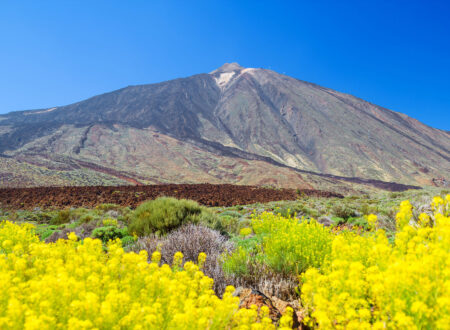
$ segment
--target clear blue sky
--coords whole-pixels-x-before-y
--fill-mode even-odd
[[[213,70],[226,62],[237,62],[246,67],[264,67],[360,97],[374,103],[409,115],[433,127],[450,130],[450,1],[360,1],[219,1],[130,1],[99,0],[83,1],[38,1],[0,0],[0,114],[15,110],[43,108],[68,104],[105,92],[131,85],[157,82]]]

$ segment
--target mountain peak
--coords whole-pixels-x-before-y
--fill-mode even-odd
[[[73,185],[122,184],[137,181],[144,183],[175,182],[193,182],[264,184],[314,188],[329,187],[333,181],[337,184],[334,189],[340,192],[361,190],[353,184],[372,185],[374,179],[424,185],[444,185],[449,180],[450,166],[450,134],[428,127],[409,117],[377,106],[355,97],[258,68],[242,68],[238,63],[227,63],[210,74],[202,74],[155,84],[132,86],[100,95],[67,106],[11,113],[0,117],[0,187],[50,184]],[[386,187],[386,183],[378,183],[378,187]]]
[[[226,63],[217,69],[211,72],[210,73],[210,74],[221,73],[229,72],[240,71],[244,69],[244,67],[240,66],[238,63],[234,62],[232,63]]]

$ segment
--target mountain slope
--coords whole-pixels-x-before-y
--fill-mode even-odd
[[[429,127],[405,115],[382,108],[352,96],[263,69],[242,68],[237,63],[227,64],[212,72],[150,85],[131,86],[66,106],[39,110],[15,112],[0,117],[0,153],[12,160],[36,166],[43,170],[55,167],[67,174],[82,167],[90,171],[86,178],[64,179],[69,182],[89,184],[96,172],[127,182],[186,182],[269,183],[277,185],[315,187],[330,184],[344,184],[350,180],[326,177],[320,174],[400,182],[406,184],[430,184],[433,178],[447,177],[450,172],[450,133]],[[13,185],[21,180],[11,179]],[[14,177],[14,170],[7,175]]]

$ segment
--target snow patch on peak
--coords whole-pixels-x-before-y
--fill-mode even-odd
[[[242,68],[242,69],[230,71],[220,71],[216,70],[215,72],[211,74],[215,80],[219,88],[223,90],[225,89],[234,81],[240,76],[245,73],[253,73],[257,71],[257,69],[253,68]]]
[[[214,78],[217,84],[220,88],[223,88],[228,84],[235,74],[235,72],[223,72],[225,73],[221,73],[219,76],[215,76]]]
[[[242,74],[248,72],[252,72],[258,69],[252,68],[246,68],[242,70],[241,73]]]

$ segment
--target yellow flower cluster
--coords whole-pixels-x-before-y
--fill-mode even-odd
[[[302,276],[301,301],[310,314],[307,319],[311,326],[328,329],[450,329],[450,218],[447,213],[450,208],[450,195],[445,200],[439,197],[434,199],[433,204],[435,222],[431,225],[429,216],[421,215],[417,225],[412,219],[412,207],[408,201],[402,202],[397,217],[398,231],[393,245],[389,243],[384,231],[380,230],[363,236],[347,232],[336,235],[333,241],[331,254],[321,271],[312,267]]]
[[[212,289],[213,280],[202,273],[197,265],[187,261],[182,268],[176,270],[167,265],[159,265],[161,257],[159,251],[153,254],[151,263],[147,262],[147,255],[145,251],[138,253],[125,253],[119,240],[109,243],[105,253],[100,240],[87,238],[80,242],[76,235],[71,233],[68,240],[60,240],[55,243],[48,244],[40,242],[30,225],[17,225],[10,222],[1,222],[0,227],[0,281],[2,291],[0,297],[0,329],[185,329],[222,329],[227,328],[262,329],[266,320],[245,319],[240,323],[242,311],[238,312],[239,299],[232,295],[234,288],[228,287],[222,299],[217,297]],[[177,267],[181,267],[182,254],[178,253],[173,257]],[[202,254],[198,257],[201,263],[205,263],[206,255]]]
[[[252,234],[252,229],[247,227],[244,227],[246,228],[243,228],[239,231],[239,235],[243,237],[246,237]]]
[[[373,214],[371,214],[367,216],[367,220],[369,227],[370,230],[373,230],[377,228],[378,220],[377,216]]]
[[[266,306],[262,306],[259,311],[256,305],[252,305],[250,309],[241,309],[235,314],[234,319],[235,324],[239,324],[239,329],[265,330],[269,330],[276,329],[275,325],[272,324],[272,321],[269,317],[269,308]],[[285,330],[292,329],[293,321],[293,310],[291,307],[287,307],[285,314],[280,318],[279,325],[278,329]]]
[[[447,195],[445,199],[445,201],[442,197],[438,196],[434,197],[432,202],[431,204],[432,208],[435,212],[440,213],[446,216],[449,216],[450,214],[450,206],[449,208],[450,202],[450,195]]]
[[[396,216],[397,228],[399,230],[401,230],[404,226],[409,225],[411,220],[412,220],[412,206],[408,200],[407,200],[400,203],[400,209]]]
[[[104,226],[113,226],[117,227],[118,226],[118,222],[117,219],[104,219],[102,222]]]
[[[264,261],[274,270],[281,273],[289,274],[299,274],[310,267],[320,267],[324,260],[325,256],[329,254],[331,249],[332,235],[331,231],[313,219],[309,220],[286,217],[276,214],[265,212],[258,216],[255,216],[252,220],[252,228],[256,235],[262,238],[262,243],[261,250],[264,254]]]

